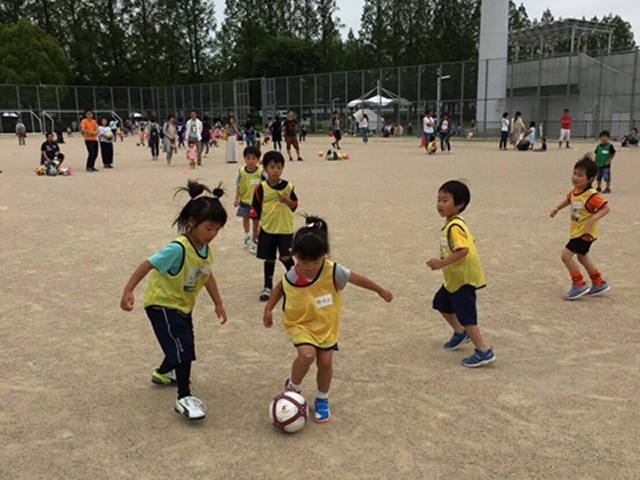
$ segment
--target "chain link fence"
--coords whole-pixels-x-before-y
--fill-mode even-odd
[[[560,130],[559,120],[565,107],[569,109],[574,120],[572,134],[574,138],[594,138],[602,128],[610,130],[613,137],[620,137],[636,124],[640,102],[637,97],[640,90],[638,71],[639,51],[635,50],[595,56],[582,54],[542,57],[508,62],[507,88],[503,98],[488,98],[478,90],[479,61],[474,61],[272,78],[259,78],[191,85],[154,87],[58,86],[48,85],[0,85],[1,134],[14,132],[17,113],[30,131],[41,132],[79,124],[82,112],[91,107],[99,116],[118,119],[155,117],[161,119],[171,114],[185,119],[193,108],[203,116],[223,119],[233,114],[242,122],[248,113],[266,122],[268,117],[283,116],[291,108],[300,119],[303,115],[309,119],[312,132],[326,132],[333,112],[341,113],[346,131],[357,132],[357,123],[352,114],[362,106],[381,117],[380,125],[397,123],[406,132],[420,133],[422,113],[427,109],[448,114],[455,126],[464,131],[474,130],[476,135],[489,136],[499,130],[502,113],[520,111],[527,124],[534,121],[544,134],[554,139]],[[397,100],[390,104],[357,102],[377,94]],[[486,69],[491,68],[504,60],[487,60]],[[477,108],[482,101],[496,111]],[[476,118],[478,110],[484,111],[482,118]],[[355,100],[356,105],[351,109],[347,104]]]

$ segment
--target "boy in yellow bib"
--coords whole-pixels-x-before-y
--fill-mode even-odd
[[[597,268],[588,255],[592,243],[597,239],[600,219],[609,213],[610,209],[606,200],[597,190],[591,186],[598,173],[597,163],[585,156],[575,164],[572,177],[573,189],[559,205],[551,211],[550,217],[554,217],[561,209],[571,206],[570,239],[562,253],[561,258],[568,270],[573,284],[564,297],[567,300],[575,300],[585,295],[596,296],[606,292],[610,287],[602,277]],[[584,267],[593,283],[591,288],[588,287],[581,273],[578,265],[573,259],[573,255],[577,255],[578,262]]]
[[[189,181],[186,190],[191,198],[174,222],[179,228],[182,235],[140,265],[133,273],[124,290],[120,305],[123,310],[132,312],[134,305],[134,289],[148,273],[152,271],[144,302],[146,312],[165,357],[161,365],[153,372],[152,383],[159,385],[177,385],[178,392],[174,410],[190,420],[197,420],[205,417],[205,405],[190,393],[190,376],[192,362],[196,360],[195,353],[192,314],[196,299],[201,290],[205,288],[214,302],[216,315],[225,323],[227,318],[212,270],[213,258],[209,245],[226,222],[227,215],[218,198],[224,193],[220,187],[210,191],[207,187],[194,181]]]
[[[475,245],[474,238],[460,214],[464,211],[470,200],[470,192],[467,186],[461,182],[453,180],[444,183],[438,191],[437,208],[439,214],[447,220],[441,231],[440,258],[432,258],[426,264],[433,270],[443,269],[444,284],[435,295],[433,301],[433,308],[439,311],[455,332],[450,340],[443,345],[446,350],[457,350],[462,344],[472,341],[475,347],[474,355],[462,360],[462,364],[467,367],[479,367],[494,362],[496,357],[492,349],[485,342],[478,325],[476,299],[476,290],[484,287],[486,283],[482,267]]]
[[[264,178],[264,170],[259,164],[261,153],[260,149],[255,146],[247,146],[243,152],[245,166],[240,168],[236,182],[236,193],[234,202],[234,206],[238,208],[237,212],[237,216],[242,218],[244,233],[244,248],[254,254],[256,254],[256,245],[252,241],[252,236],[250,228],[250,212],[255,190]],[[256,231],[258,227],[258,219],[253,219],[253,227]]]
[[[331,418],[328,395],[332,378],[332,368],[333,351],[337,349],[340,331],[342,307],[342,290],[350,283],[375,292],[389,303],[393,298],[392,294],[371,280],[327,259],[329,253],[328,230],[326,222],[318,217],[307,217],[305,226],[298,230],[294,236],[292,253],[296,260],[296,265],[286,273],[284,279],[278,283],[265,307],[263,322],[268,329],[273,325],[273,309],[284,296],[283,308],[284,312],[283,325],[299,354],[293,363],[290,377],[285,382],[285,390],[300,392],[302,382],[312,364],[316,361],[318,370],[316,398],[314,404],[314,421],[320,423],[328,422]]]
[[[281,178],[285,163],[284,158],[280,152],[270,151],[263,156],[263,166],[268,178],[257,186],[254,192],[250,217],[260,221],[260,231],[258,232],[258,221],[253,223],[253,240],[257,245],[257,258],[264,260],[264,288],[259,297],[261,301],[267,301],[271,295],[277,254],[287,271],[294,266],[290,251],[294,229],[294,213],[298,206],[298,200],[292,183]]]

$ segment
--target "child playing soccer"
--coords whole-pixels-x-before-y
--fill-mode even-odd
[[[559,205],[551,211],[550,217],[554,217],[559,211],[567,206],[571,206],[570,239],[562,253],[561,258],[568,270],[572,280],[571,289],[563,296],[567,300],[575,300],[585,295],[596,296],[608,291],[609,287],[588,255],[591,245],[597,238],[600,219],[609,213],[610,209],[605,198],[592,187],[592,183],[598,172],[597,164],[587,156],[575,163],[572,178],[573,189]],[[593,283],[592,288],[588,287],[581,273],[579,267],[573,259],[576,254],[579,262],[586,270]]]
[[[597,168],[597,192],[601,192],[606,194],[611,193],[611,163],[616,153],[614,146],[609,142],[610,134],[608,130],[603,130],[599,135],[600,144],[596,147],[595,151]],[[601,185],[603,178],[606,184],[604,191],[601,189]]]
[[[433,308],[439,311],[455,332],[450,340],[443,345],[446,350],[456,350],[464,343],[472,341],[475,347],[474,355],[462,360],[462,364],[467,367],[479,367],[494,362],[496,357],[493,351],[485,342],[478,325],[476,301],[476,290],[482,288],[486,285],[484,274],[476,248],[474,238],[460,214],[464,211],[470,200],[470,192],[467,186],[459,181],[452,180],[443,184],[438,191],[437,208],[439,214],[447,219],[441,231],[440,258],[432,258],[426,264],[433,270],[443,269],[444,283],[433,299]]]
[[[240,168],[236,182],[236,193],[234,202],[234,206],[238,208],[237,212],[237,216],[242,218],[243,222],[244,235],[244,248],[249,249],[251,254],[257,254],[256,244],[252,242],[252,236],[250,228],[250,213],[254,192],[263,179],[263,169],[259,164],[261,154],[260,149],[256,146],[249,146],[244,149],[243,155],[246,166]],[[258,230],[258,219],[253,219],[253,230]]]
[[[394,298],[391,293],[368,278],[351,271],[343,266],[328,259],[329,249],[327,222],[317,217],[307,217],[305,226],[296,232],[293,242],[292,254],[296,259],[296,266],[286,273],[283,280],[279,282],[265,307],[263,320],[265,327],[269,328],[274,324],[272,311],[284,295],[284,308],[283,325],[298,353],[293,363],[290,377],[285,382],[286,390],[300,393],[302,382],[313,363],[317,362],[317,390],[315,402],[314,422],[327,423],[331,418],[328,396],[332,378],[332,366],[333,352],[338,349],[342,308],[342,291],[349,283],[375,292],[388,303]]]
[[[195,355],[192,313],[198,293],[205,287],[215,305],[215,311],[222,324],[226,323],[227,317],[212,271],[213,257],[209,244],[226,223],[227,215],[219,199],[224,193],[220,186],[211,192],[206,186],[190,180],[187,186],[177,191],[188,191],[190,199],[173,223],[182,231],[179,237],[138,266],[125,287],[120,304],[123,310],[132,311],[134,307],[134,289],[148,273],[152,271],[144,302],[146,312],[165,357],[162,363],[152,374],[152,383],[160,385],[177,385],[178,392],[174,410],[190,420],[197,420],[205,417],[205,406],[199,399],[191,395],[190,388],[191,363],[196,359]]]
[[[189,163],[191,169],[195,169],[198,156],[197,147],[195,143],[191,141],[189,141],[187,150],[186,151],[186,156]]]
[[[275,270],[276,253],[279,252],[279,258],[288,271],[294,264],[290,254],[290,250],[294,229],[294,213],[298,206],[298,200],[292,184],[281,177],[285,162],[282,153],[275,151],[270,151],[263,156],[263,166],[268,178],[256,187],[253,197],[250,218],[260,220],[261,226],[259,233],[257,220],[253,225],[253,240],[257,245],[257,258],[264,260],[264,288],[259,297],[261,301],[267,301],[271,294],[273,286],[273,277]]]

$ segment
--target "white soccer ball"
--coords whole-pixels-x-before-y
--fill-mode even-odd
[[[271,402],[269,410],[270,420],[274,427],[287,433],[295,433],[301,430],[306,423],[308,416],[308,406],[303,396],[297,393],[287,391],[275,397]]]

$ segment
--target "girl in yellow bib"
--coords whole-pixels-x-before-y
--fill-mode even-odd
[[[134,290],[147,274],[151,274],[144,302],[146,312],[165,357],[162,363],[152,374],[152,383],[160,385],[177,385],[178,389],[174,410],[192,421],[205,418],[205,406],[199,399],[191,395],[190,388],[191,365],[195,358],[192,312],[198,294],[205,287],[215,305],[215,311],[222,324],[226,323],[227,318],[212,270],[213,258],[209,244],[226,223],[227,214],[219,199],[225,192],[219,187],[211,191],[206,186],[194,181],[189,181],[187,186],[177,190],[188,192],[191,198],[174,221],[181,233],[177,239],[138,266],[124,289],[120,305],[123,310],[132,312],[134,305]]]
[[[291,376],[285,381],[285,389],[300,393],[302,381],[313,363],[317,362],[317,390],[314,406],[314,421],[320,423],[328,422],[331,417],[328,395],[332,378],[332,368],[333,351],[337,349],[340,331],[342,307],[342,290],[350,283],[375,292],[389,303],[393,298],[391,293],[368,278],[351,271],[343,266],[328,259],[329,250],[328,229],[325,221],[316,217],[307,217],[305,226],[297,231],[293,240],[292,254],[296,260],[296,265],[285,274],[284,278],[275,288],[266,305],[263,320],[265,327],[270,328],[273,324],[273,309],[283,297],[283,325],[299,354],[292,364]]]

